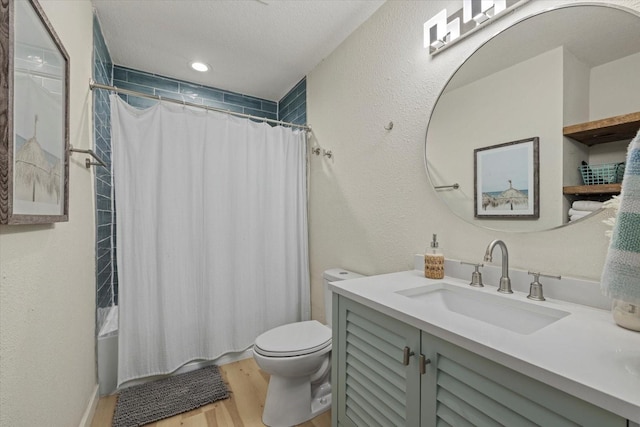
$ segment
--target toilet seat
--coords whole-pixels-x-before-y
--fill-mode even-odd
[[[289,357],[306,355],[320,351],[331,345],[331,338],[332,332],[330,328],[314,320],[283,325],[270,330],[262,334],[256,338],[254,346],[254,351],[262,356],[271,357]]]

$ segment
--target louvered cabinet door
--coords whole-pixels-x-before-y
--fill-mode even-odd
[[[419,426],[420,414],[420,376],[418,370],[418,362],[420,343],[420,331],[415,328],[345,298],[339,297],[334,300],[334,314],[337,305],[338,316],[334,316],[334,382],[334,425],[349,427],[368,427]]]
[[[431,361],[422,377],[422,398],[421,423],[422,427],[441,426],[454,426],[458,427],[475,426],[542,426],[559,427],[568,426],[621,427],[626,426],[626,421],[618,416],[517,372],[423,332],[422,339],[422,352]]]

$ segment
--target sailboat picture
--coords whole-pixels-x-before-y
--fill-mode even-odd
[[[475,218],[496,218],[535,219],[539,218],[539,199],[538,195],[539,171],[538,137],[486,147],[474,149],[474,180],[475,184],[474,203]]]

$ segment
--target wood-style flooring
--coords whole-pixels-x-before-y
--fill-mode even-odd
[[[148,424],[147,427],[243,427],[264,426],[261,420],[262,412],[268,384],[269,376],[258,368],[253,358],[249,358],[240,361],[220,366],[220,371],[224,380],[229,386],[231,397],[176,416]],[[91,426],[96,427],[111,427],[117,398],[115,395],[100,398]],[[304,427],[329,427],[331,423],[331,413],[327,411],[319,416],[300,425]]]

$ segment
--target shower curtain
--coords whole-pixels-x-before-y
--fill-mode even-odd
[[[116,205],[118,277],[120,283],[119,306],[120,314],[118,384],[145,376],[170,373],[189,361],[216,358],[226,353],[247,349],[259,334],[275,326],[309,318],[309,279],[306,201],[306,138],[304,133],[219,113],[160,102],[149,109],[141,110],[129,106],[116,95],[111,95],[113,170]]]

